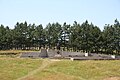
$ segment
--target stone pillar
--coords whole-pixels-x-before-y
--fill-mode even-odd
[[[71,61],[75,60],[73,59],[75,58],[70,58]]]
[[[115,59],[115,55],[111,55],[111,58]]]
[[[89,56],[89,54],[87,53],[85,53],[85,57]]]

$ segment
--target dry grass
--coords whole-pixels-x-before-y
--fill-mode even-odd
[[[19,53],[28,52],[34,52],[36,51],[28,50],[0,50],[0,58],[7,58],[5,57],[14,58],[18,57],[22,54]]]
[[[16,53],[29,52],[36,52],[32,50],[30,50],[26,51],[28,50],[0,50],[0,53]]]
[[[120,77],[107,77],[109,78],[105,78],[104,80],[120,80]]]

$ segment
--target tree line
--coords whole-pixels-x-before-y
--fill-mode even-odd
[[[91,23],[89,24],[87,20],[81,24],[80,24],[75,21],[74,21],[73,25],[67,24],[65,21],[64,24],[59,24],[58,22],[54,23],[48,23],[44,29],[42,25],[43,24],[38,25],[32,24],[28,24],[26,21],[22,23],[17,22],[13,29],[10,29],[7,25],[5,28],[5,26],[1,24],[0,27],[0,50],[8,50],[15,49],[19,50],[20,49],[25,50],[36,49],[40,49],[41,47],[54,48],[55,48],[57,44],[59,44],[61,49],[66,50],[80,51],[87,52],[95,52],[99,53],[100,52],[111,53],[111,54],[115,53],[119,54],[120,48],[120,24],[118,20],[116,19],[112,25],[109,24],[105,24],[104,29],[102,32],[99,28],[99,27]]]

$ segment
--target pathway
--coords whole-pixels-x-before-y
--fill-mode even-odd
[[[25,80],[26,78],[35,74],[39,71],[41,71],[49,65],[54,62],[56,61],[45,59],[44,59],[41,66],[38,68],[30,72],[26,75],[15,80]]]

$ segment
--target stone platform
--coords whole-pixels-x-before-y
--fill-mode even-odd
[[[99,54],[93,53],[88,53],[74,52],[65,51],[55,50],[51,50],[41,49],[41,51],[37,52],[28,52],[22,53],[20,57],[23,58],[50,58],[54,59],[52,58],[57,59],[55,58],[62,59],[69,59],[73,58],[75,60],[120,60],[120,56],[114,55]]]

